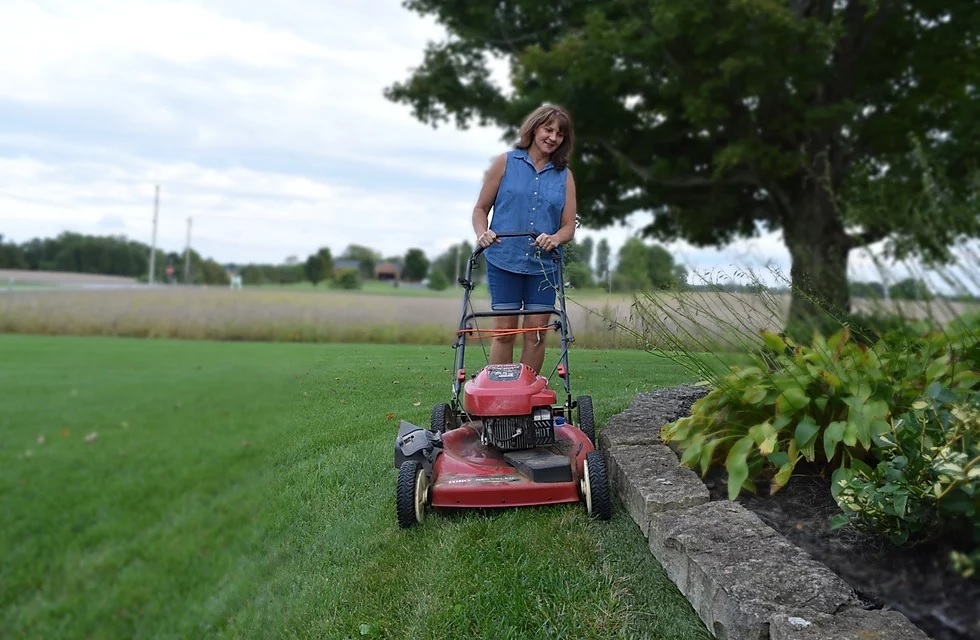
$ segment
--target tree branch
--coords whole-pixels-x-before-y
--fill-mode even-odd
[[[723,185],[760,186],[749,172],[745,171],[736,173],[722,179],[718,179],[710,177],[689,175],[675,178],[657,178],[646,168],[642,166],[617,149],[607,141],[600,141],[599,144],[617,160],[621,162],[633,173],[644,181],[661,187],[686,189],[691,188],[702,188],[710,186]]]

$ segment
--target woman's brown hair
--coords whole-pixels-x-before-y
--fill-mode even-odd
[[[519,140],[515,147],[521,149],[528,149],[533,142],[534,132],[541,126],[553,120],[557,122],[560,131],[564,136],[562,142],[552,154],[550,159],[554,167],[559,170],[563,170],[568,164],[573,144],[573,124],[571,116],[566,109],[557,105],[546,103],[536,109],[526,117],[519,130]]]

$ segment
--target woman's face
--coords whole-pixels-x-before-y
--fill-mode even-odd
[[[560,146],[564,138],[564,134],[561,131],[557,119],[553,119],[538,127],[535,131],[533,144],[544,155],[549,156]]]

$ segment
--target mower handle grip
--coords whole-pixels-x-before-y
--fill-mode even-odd
[[[496,234],[496,238],[523,237],[528,237],[534,240],[540,235],[533,232],[526,231],[524,232],[503,232]],[[474,260],[484,252],[487,247],[478,246],[471,255],[470,260]]]

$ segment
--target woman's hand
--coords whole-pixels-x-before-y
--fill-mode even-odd
[[[500,241],[497,237],[496,233],[492,230],[488,229],[488,230],[478,236],[477,241],[479,245],[484,248],[488,247],[495,242],[499,242]]]
[[[550,252],[553,251],[559,247],[561,243],[557,239],[556,235],[551,234],[541,233],[534,241],[532,245],[543,249]]]

